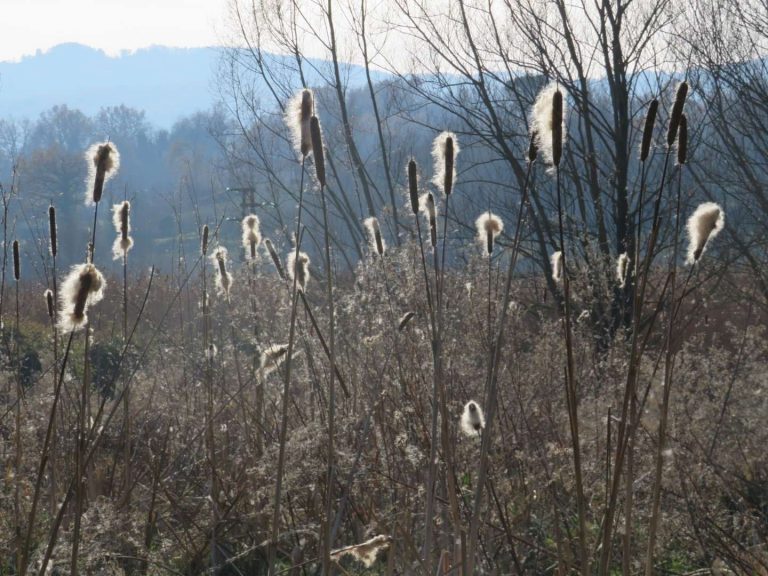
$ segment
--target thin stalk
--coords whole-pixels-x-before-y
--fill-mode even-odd
[[[565,370],[566,384],[566,393],[574,461],[575,482],[577,493],[577,500],[579,527],[579,545],[582,575],[586,576],[590,573],[586,539],[586,506],[584,498],[580,442],[578,422],[578,401],[576,387],[573,351],[570,300],[570,283],[564,239],[563,213],[560,169],[556,166],[556,181],[558,212],[559,242],[562,256],[564,303],[564,323],[566,354],[567,358]]]
[[[480,510],[482,505],[489,464],[488,456],[496,412],[496,394],[498,375],[498,371],[511,290],[511,286],[518,255],[523,225],[523,216],[525,207],[528,200],[528,189],[534,165],[529,161],[523,186],[507,273],[503,298],[497,325],[495,341],[491,351],[492,360],[487,378],[485,403],[486,407],[486,423],[481,439],[480,462],[478,477],[473,500],[473,506],[469,532],[469,540],[466,557],[466,574],[474,575],[475,551],[478,539],[480,519]]]
[[[271,531],[268,554],[268,576],[275,576],[274,566],[279,536],[280,509],[285,460],[285,449],[287,438],[288,413],[292,364],[293,349],[295,340],[298,296],[297,275],[294,271],[291,299],[291,309],[288,348],[285,364],[284,384],[282,393],[281,412],[281,423],[279,437],[279,447],[276,482]],[[303,187],[306,156],[302,156],[298,213],[296,232],[295,261],[298,260],[301,240],[301,227],[303,207]]]
[[[661,487],[663,474],[663,466],[664,454],[674,362],[675,358],[673,337],[677,310],[675,304],[678,252],[681,205],[682,165],[678,172],[678,185],[675,216],[675,224],[673,242],[673,251],[671,263],[671,276],[669,297],[672,305],[670,310],[667,331],[665,355],[664,386],[655,462],[654,479],[652,494],[652,508],[646,557],[645,572],[646,576],[653,576],[653,560],[659,523]]]
[[[651,232],[648,239],[646,254],[643,264],[642,282],[639,291],[635,288],[633,307],[633,318],[632,339],[627,377],[622,405],[622,410],[617,432],[616,451],[610,495],[602,525],[598,576],[607,576],[610,564],[610,554],[612,546],[613,524],[621,482],[621,476],[628,443],[627,430],[631,395],[636,388],[639,375],[639,363],[642,350],[639,335],[641,321],[640,317],[647,287],[650,269],[660,224],[660,207],[671,152],[668,148],[665,158],[661,179],[655,200]],[[637,276],[635,281],[640,283],[640,276]]]
[[[15,284],[15,313],[14,336],[14,353],[16,384],[15,429],[15,458],[14,469],[15,473],[14,488],[14,515],[16,558],[16,565],[17,573],[22,573],[23,554],[22,545],[21,506],[21,498],[20,491],[22,479],[22,449],[21,426],[21,414],[23,395],[21,376],[21,364],[19,344],[20,340],[19,327],[20,323],[19,300],[19,280],[17,276]]]
[[[332,570],[330,555],[332,543],[333,495],[335,470],[334,453],[335,413],[335,347],[335,320],[333,294],[333,274],[330,247],[330,235],[327,206],[325,195],[325,186],[321,186],[320,190],[323,215],[326,269],[326,284],[329,314],[329,322],[330,370],[328,419],[328,458],[326,507],[325,520],[323,560],[324,566],[324,574],[330,576]]]

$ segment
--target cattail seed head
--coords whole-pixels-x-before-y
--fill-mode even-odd
[[[218,349],[215,344],[211,343],[208,347],[205,352],[205,356],[207,360],[211,361],[216,357],[218,353]]]
[[[263,350],[260,357],[260,369],[264,377],[276,370],[277,370],[287,357],[288,349],[288,344],[276,344],[268,347]]]
[[[478,437],[482,432],[485,426],[485,421],[483,412],[479,405],[474,401],[470,401],[465,404],[460,421],[462,431],[467,437],[474,438]]]
[[[232,284],[232,278],[231,274],[228,270],[228,252],[226,248],[222,246],[218,246],[213,252],[210,257],[212,261],[216,266],[215,282],[218,295],[225,296],[229,302],[230,291]]]
[[[47,311],[49,318],[54,318],[55,311],[54,302],[54,298],[53,293],[50,289],[46,289],[44,293],[44,297],[46,302]]]
[[[383,240],[378,220],[376,217],[370,217],[365,219],[363,223],[368,232],[371,249],[375,251],[379,256],[383,256],[385,251],[385,244]]]
[[[667,138],[667,143],[670,148],[673,145],[678,135],[678,131],[683,113],[688,90],[688,83],[684,81],[679,84],[676,92],[676,96],[670,116]]]
[[[326,186],[326,178],[323,146],[321,129],[319,120],[316,116],[312,116],[310,120],[310,132],[312,145],[312,149],[317,179],[321,187]]]
[[[291,133],[291,139],[295,149],[302,157],[306,157],[312,150],[312,141],[310,131],[310,121],[313,111],[313,92],[306,88],[295,94],[288,103],[286,107],[285,120],[288,127]]]
[[[538,155],[538,146],[537,142],[538,136],[536,130],[532,130],[530,137],[528,152],[528,162],[533,163],[536,159]]]
[[[460,150],[455,133],[445,131],[438,135],[434,140],[432,152],[435,172],[433,182],[446,196],[450,196],[452,191],[456,176],[455,165],[455,159]]]
[[[699,205],[690,217],[687,224],[687,228],[689,239],[689,246],[686,264],[693,265],[698,262],[710,240],[716,236],[724,227],[724,213],[721,207],[717,204],[713,202],[706,202]]]
[[[616,277],[619,287],[623,289],[626,285],[627,280],[629,271],[629,258],[627,253],[622,253],[618,258],[616,264]]]
[[[653,137],[653,132],[657,116],[659,103],[657,99],[653,99],[650,103],[645,120],[641,144],[640,157],[641,162],[645,162],[648,158]]]
[[[496,215],[489,211],[480,215],[476,220],[477,240],[481,247],[485,247],[486,253],[490,256],[493,251],[495,239],[503,231],[503,221]]]
[[[99,202],[102,196],[104,184],[112,178],[117,173],[120,163],[120,158],[118,150],[113,143],[110,142],[94,143],[87,151],[85,156],[89,167],[88,184],[89,182],[86,201],[87,204],[94,204]]]
[[[133,238],[129,235],[131,230],[130,223],[130,201],[123,201],[125,202],[113,205],[113,224],[118,235],[113,244],[112,251],[114,260],[126,257],[128,252],[133,246]]]
[[[18,240],[14,240],[12,247],[13,255],[13,264],[14,278],[17,283],[20,279],[20,259],[19,244]]]
[[[207,224],[202,226],[201,254],[204,258],[207,254],[209,238],[209,228]]]
[[[58,243],[57,242],[57,234],[56,213],[55,208],[52,204],[48,209],[49,221],[49,229],[50,247],[51,255],[55,258],[57,254]]]
[[[304,252],[296,252],[294,249],[289,255],[287,259],[287,265],[289,277],[291,281],[295,281],[298,289],[302,292],[306,292],[306,287],[310,278],[309,268],[310,262],[308,255]]]
[[[428,221],[430,232],[430,241],[433,248],[437,245],[437,212],[434,197],[432,193],[429,192],[421,196],[420,201],[421,208],[425,215]]]
[[[684,165],[687,160],[688,138],[687,119],[686,115],[682,113],[678,130],[677,149],[677,161],[678,165]]]
[[[409,311],[404,314],[400,319],[398,323],[398,331],[401,332],[404,330],[415,315],[414,311]]]
[[[419,210],[418,181],[418,169],[416,161],[413,158],[409,161],[407,169],[409,186],[409,193],[412,211],[414,215],[417,215]]]
[[[389,547],[393,539],[387,535],[378,535],[362,543],[344,547],[330,551],[330,557],[333,561],[338,562],[345,556],[349,555],[363,564],[366,568],[370,568],[376,561],[379,552]]]
[[[555,251],[551,256],[550,260],[552,271],[552,279],[556,282],[561,282],[563,275],[563,260],[561,251]]]
[[[59,293],[60,301],[59,328],[66,332],[77,330],[83,327],[87,322],[87,311],[90,306],[97,303],[103,298],[106,282],[102,275],[92,263],[85,263],[73,267],[63,282]]]
[[[260,223],[259,218],[254,214],[249,214],[242,220],[242,244],[245,251],[246,257],[249,261],[255,261],[257,254],[257,249],[261,242]]]
[[[563,142],[565,135],[565,123],[566,111],[562,93],[556,82],[552,82],[541,90],[536,99],[533,108],[531,123],[533,127],[533,131],[537,136],[537,144],[547,163],[555,167],[559,165],[562,153]]]
[[[264,243],[276,269],[280,277],[284,280],[286,279],[286,276],[280,260],[279,256],[272,243],[269,239],[265,239]]]

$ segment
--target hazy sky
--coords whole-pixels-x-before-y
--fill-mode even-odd
[[[0,60],[17,60],[23,56],[66,42],[76,42],[102,49],[111,54],[127,49],[134,49],[155,44],[174,46],[208,46],[217,44],[224,21],[226,0],[0,0]]]

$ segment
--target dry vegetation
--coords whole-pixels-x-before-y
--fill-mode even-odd
[[[46,288],[24,283],[28,263],[5,251],[3,317],[3,384],[0,393],[0,574],[331,574],[457,574],[768,573],[768,468],[766,464],[766,320],[747,302],[735,302],[712,274],[705,246],[722,226],[722,209],[704,204],[692,226],[689,262],[682,209],[665,246],[657,245],[659,202],[638,234],[637,250],[603,278],[603,292],[625,283],[631,310],[608,344],[589,314],[595,278],[575,266],[560,223],[557,298],[553,301],[540,273],[518,265],[521,232],[527,225],[528,188],[523,189],[517,221],[502,224],[494,214],[478,214],[478,242],[464,246],[445,267],[447,203],[460,192],[453,167],[461,161],[455,134],[438,137],[436,179],[419,181],[415,162],[409,166],[408,215],[414,234],[398,248],[389,247],[376,219],[366,222],[372,243],[352,274],[336,273],[326,211],[321,132],[308,94],[296,100],[295,136],[302,198],[311,194],[322,208],[309,223],[300,199],[294,245],[268,249],[252,215],[243,223],[243,246],[220,246],[217,221],[201,229],[201,250],[172,277],[131,270],[129,207],[115,206],[115,257],[123,259],[125,276],[100,280],[92,260],[73,270],[70,280]],[[539,100],[528,169],[556,182],[558,200],[564,99],[555,84]],[[667,177],[645,192],[651,199],[681,195],[674,174],[685,169],[685,142],[684,90],[679,89],[670,127],[650,124],[645,128],[667,134],[669,147],[655,161],[668,163]],[[87,200],[95,202],[94,219],[110,217],[106,208],[98,209],[103,184],[118,166],[108,143],[88,152],[93,172]],[[61,305],[47,314],[44,288],[58,292]],[[247,259],[236,266],[230,256],[242,249]],[[310,234],[318,250],[306,257]]]

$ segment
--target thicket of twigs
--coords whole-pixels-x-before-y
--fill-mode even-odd
[[[202,227],[199,252],[172,277],[130,270],[130,204],[114,206],[114,257],[123,263],[123,276],[103,279],[91,237],[87,260],[50,287],[37,288],[24,281],[23,251],[14,243],[3,265],[3,384],[0,397],[0,446],[3,470],[0,498],[0,574],[455,574],[766,573],[768,478],[764,447],[766,333],[748,303],[735,302],[708,279],[708,249],[725,222],[722,207],[703,202],[693,214],[682,214],[678,173],[686,168],[685,83],[678,90],[669,126],[657,126],[652,103],[638,162],[665,162],[660,184],[640,191],[655,209],[634,227],[612,274],[576,274],[564,229],[559,168],[567,103],[556,84],[545,88],[535,106],[528,170],[551,179],[559,200],[559,243],[553,247],[551,273],[560,290],[553,303],[542,279],[518,264],[530,190],[520,190],[518,220],[504,223],[492,213],[477,214],[478,242],[461,248],[463,267],[446,267],[446,207],[460,190],[454,169],[461,156],[455,134],[443,133],[435,140],[435,168],[409,163],[403,201],[411,210],[411,236],[399,249],[390,248],[375,216],[366,221],[371,245],[352,275],[334,273],[333,231],[329,229],[322,133],[309,90],[298,93],[291,118],[302,181],[293,246],[276,246],[263,237],[256,213],[242,220],[242,246],[222,246],[217,221]],[[597,280],[626,293],[627,319],[607,345],[590,320],[589,296]],[[85,156],[92,169],[87,195],[96,222],[107,210],[99,207],[103,189],[120,164],[113,143],[97,143]],[[56,279],[56,223],[50,209],[50,262]],[[309,219],[302,209],[305,195],[313,195],[321,209]],[[653,130],[667,143],[660,153],[649,156]],[[671,242],[657,243],[662,219],[671,227]],[[309,255],[307,234],[320,249]],[[678,210],[661,214],[662,201]]]

